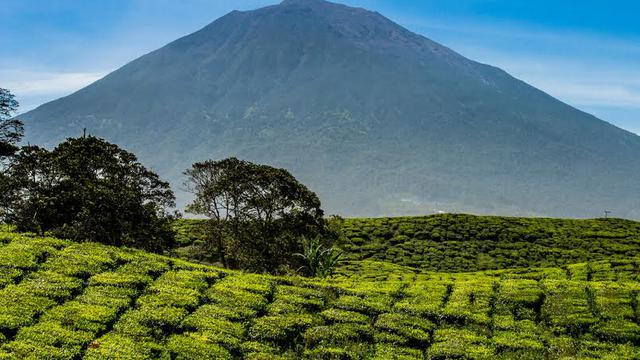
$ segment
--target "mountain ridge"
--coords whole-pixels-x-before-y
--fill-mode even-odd
[[[627,195],[639,191],[640,138],[569,106],[497,68],[475,62],[423,36],[415,34],[375,12],[319,0],[292,0],[255,10],[229,13],[199,30],[135,60],[80,91],[23,115],[30,140],[50,146],[64,137],[78,133],[83,127],[140,154],[141,159],[179,186],[181,172],[193,162],[232,155],[287,168],[319,194],[330,212],[362,216],[416,214],[441,210],[520,215],[595,216],[604,208],[613,208],[619,216],[640,217],[640,203]],[[183,205],[188,196],[179,193]]]

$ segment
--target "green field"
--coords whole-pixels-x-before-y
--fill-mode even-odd
[[[640,223],[628,220],[612,219],[579,220],[534,218],[514,218],[447,214],[423,217],[367,219],[346,219],[344,227],[345,239],[341,245],[351,260],[379,260],[434,271],[471,271],[528,267],[551,267],[596,260],[623,260],[640,255]]]
[[[349,258],[329,280],[249,274],[212,267],[134,250],[14,234],[6,228],[0,232],[0,359],[217,359],[236,358],[259,359],[437,359],[458,358],[481,359],[599,359],[640,359],[640,260],[636,258],[638,223],[615,220],[572,221],[529,219],[473,218],[466,227],[450,228],[442,235],[445,224],[463,224],[462,216],[418,218],[346,220],[344,245]],[[482,269],[477,254],[486,254],[495,260],[484,271],[459,272],[466,269]],[[452,253],[459,246],[458,260],[438,261]],[[478,235],[484,221],[492,224],[491,231]],[[415,245],[420,257],[412,258],[406,246]],[[533,233],[542,235],[522,242],[519,237]],[[510,240],[518,253],[505,253]],[[438,249],[440,257],[429,257],[431,247]],[[546,254],[556,254],[551,260],[541,259]],[[184,246],[198,240],[186,240]],[[527,267],[520,266],[524,257]]]
[[[345,259],[350,261],[371,260],[388,262],[423,270],[453,272],[462,272],[532,267],[557,267],[597,260],[625,260],[640,256],[640,222],[618,219],[605,219],[583,220],[540,218],[520,218],[446,214],[433,216],[366,219],[344,219],[343,236],[338,245],[345,253]],[[175,223],[178,247],[173,255],[198,260],[196,245],[202,243],[204,236],[202,220],[182,219]]]

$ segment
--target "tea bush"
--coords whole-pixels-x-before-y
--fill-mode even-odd
[[[120,249],[92,243],[75,243],[6,232],[0,232],[0,270],[0,359],[407,359],[481,359],[640,358],[640,262],[637,258],[592,261],[564,265],[560,267],[503,269],[469,272],[438,272],[403,265],[368,260],[348,262],[333,278],[324,279],[250,274],[211,267],[129,249]],[[367,230],[391,237],[384,228]],[[398,227],[409,237],[411,227]],[[423,229],[411,235],[427,237]]]

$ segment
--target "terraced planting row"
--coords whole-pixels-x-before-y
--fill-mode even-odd
[[[572,275],[595,265],[574,265],[575,272],[559,271],[566,277],[540,276],[541,270],[524,271],[448,274],[410,273],[397,265],[384,279],[376,279],[373,263],[365,263],[359,276],[341,276],[323,281],[292,277],[274,277],[229,271],[137,251],[0,232],[0,359],[234,359],[328,359],[371,358],[375,359],[518,358],[640,358],[640,286],[634,261],[609,264],[608,273],[628,274],[614,281],[592,270],[590,276]]]
[[[626,260],[600,261],[566,265],[561,267],[537,268],[521,268],[472,272],[473,276],[486,276],[505,279],[528,279],[539,280],[546,279],[588,281],[609,281],[636,282],[640,281],[640,258]],[[437,276],[444,276],[448,273],[442,273],[418,269],[386,262],[367,260],[361,261],[344,261],[334,274],[334,278],[352,281],[420,281]],[[460,275],[447,275],[449,276],[462,277],[464,273],[457,273]]]
[[[378,260],[431,271],[471,271],[531,267],[555,267],[596,260],[623,260],[640,255],[640,223],[634,221],[617,219],[575,220],[568,219],[520,218],[444,214],[431,216],[369,219],[346,219],[343,226],[344,238],[340,245],[348,260]]]

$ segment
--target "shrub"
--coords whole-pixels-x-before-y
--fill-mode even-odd
[[[268,316],[259,318],[254,322],[249,331],[250,337],[254,339],[271,341],[281,343],[292,343],[295,337],[303,332],[307,328],[318,322],[318,319],[311,315],[307,314],[286,314],[288,315]]]
[[[621,343],[632,343],[636,344],[640,343],[640,325],[632,321],[621,319],[617,319],[597,324],[593,327],[592,331],[600,340]]]
[[[82,331],[69,330],[59,323],[52,321],[43,321],[35,325],[22,328],[17,334],[15,339],[17,342],[30,343],[36,345],[45,345],[59,348],[70,354],[72,353],[79,354],[84,346],[91,342],[93,334],[88,332]],[[7,347],[11,349],[11,342]]]
[[[85,304],[98,305],[103,305],[108,307],[117,309],[119,311],[131,305],[131,299],[140,291],[134,288],[129,288],[109,286],[89,286],[83,293],[76,298],[77,301]]]
[[[211,301],[229,307],[243,308],[258,311],[264,308],[267,304],[267,300],[262,296],[245,290],[229,288],[226,289],[221,287],[215,287],[208,290],[206,293],[207,298]]]
[[[358,312],[351,311],[333,308],[322,311],[320,314],[324,319],[330,322],[335,323],[360,323],[365,324],[371,321],[369,317]]]
[[[228,305],[222,304],[206,304],[201,306],[193,313],[186,318],[185,321],[189,320],[189,325],[192,324],[190,318],[199,319],[225,319],[235,321],[243,321],[256,315],[257,311],[249,308],[232,306],[233,304]]]
[[[435,329],[435,325],[429,321],[417,317],[400,314],[389,313],[379,315],[375,323],[376,329],[383,332],[392,332],[406,339],[411,343],[418,347],[425,347],[430,342],[431,336],[431,332]]]
[[[92,360],[117,359],[149,360],[166,358],[165,348],[151,341],[145,339],[126,336],[121,334],[110,333],[94,341],[89,345],[86,353],[83,359]]]
[[[122,317],[114,326],[114,330],[118,333],[134,337],[142,336],[161,337],[166,333],[171,333],[176,331],[178,326],[187,314],[187,312],[184,308],[168,307],[143,307],[128,311]]]
[[[312,328],[307,329],[303,336],[307,346],[312,348],[318,344],[329,345],[344,345],[349,343],[360,342],[366,343],[373,339],[373,330],[372,326],[367,324],[347,323],[335,323],[337,324],[310,327]]]
[[[334,307],[346,310],[357,311],[369,315],[376,315],[389,310],[392,302],[390,297],[383,295],[373,295],[362,297],[351,295],[342,295],[333,304]]]
[[[210,341],[207,335],[192,333],[171,336],[167,343],[167,348],[172,354],[172,359],[181,360],[189,360],[232,359],[231,354],[224,348]]]
[[[376,344],[375,349],[375,354],[373,359],[378,360],[394,359],[395,360],[413,360],[422,359],[424,354],[419,350],[403,347],[395,346],[388,344]]]
[[[95,333],[105,330],[108,324],[112,322],[116,319],[119,309],[118,307],[112,307],[100,305],[92,305],[76,301],[72,301],[51,309],[42,316],[41,321],[53,321],[73,329]]]
[[[494,351],[489,345],[488,339],[483,336],[466,329],[443,328],[437,329],[434,333],[434,342],[427,352],[430,359],[468,358],[479,359],[490,359],[494,357]]]
[[[311,239],[304,239],[302,244],[303,252],[294,254],[296,256],[301,258],[304,264],[305,274],[315,277],[325,278],[331,275],[338,264],[342,255],[342,252],[332,247],[329,248],[322,245],[319,236]]]
[[[204,312],[199,311],[186,317],[182,323],[182,326],[187,329],[198,330],[196,331],[221,334],[225,336],[231,336],[239,339],[244,337],[245,332],[243,324],[239,322],[235,322],[222,318],[204,316]]]
[[[109,286],[136,289],[141,289],[153,281],[149,275],[125,273],[124,271],[120,271],[116,272],[106,272],[94,275],[89,280],[89,286]]]

